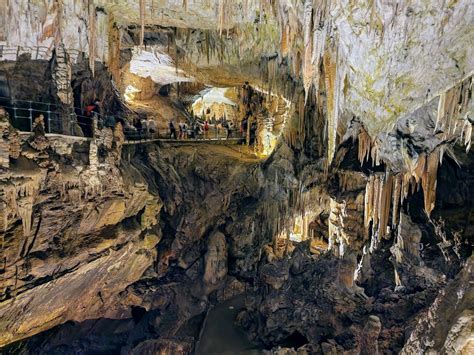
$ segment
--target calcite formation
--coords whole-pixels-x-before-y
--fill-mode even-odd
[[[471,353],[473,348],[472,215],[474,157],[472,153],[474,9],[471,1],[235,0],[88,0],[36,1],[16,0],[6,4],[0,65],[0,348],[7,353],[109,352],[114,353],[200,353],[199,343],[216,304],[229,301],[240,303],[236,321],[259,351],[275,354]],[[166,128],[171,120],[195,120],[183,107],[209,92],[223,92],[220,103],[196,105],[192,113],[208,120],[229,116],[248,124],[233,128],[246,142],[149,141],[130,141],[130,129],[143,118],[159,117]],[[86,107],[97,100],[101,115],[90,119],[90,133],[81,121]],[[222,101],[233,107],[227,111],[219,105]],[[117,122],[104,124],[113,115]]]

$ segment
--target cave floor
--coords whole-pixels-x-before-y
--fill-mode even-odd
[[[209,159],[213,159],[218,160],[223,159],[227,160],[229,159],[233,160],[237,162],[250,163],[255,163],[264,159],[258,156],[254,152],[253,147],[249,147],[244,145],[233,145],[225,146],[227,145],[201,144],[190,145],[183,145],[175,148],[182,152],[191,153],[198,152],[198,154],[204,158]]]
[[[241,295],[233,298],[216,306],[210,310],[201,337],[200,341],[197,346],[196,355],[225,354],[241,354],[252,355],[261,354],[261,350],[249,341],[244,331],[237,326],[234,321],[238,313],[244,306],[244,300],[245,296]]]

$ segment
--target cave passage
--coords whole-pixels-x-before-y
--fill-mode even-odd
[[[471,148],[474,119],[473,79],[474,69],[473,0],[354,1],[350,0],[6,0],[0,2],[0,354],[244,354],[285,355],[474,354],[474,256],[474,154]]]

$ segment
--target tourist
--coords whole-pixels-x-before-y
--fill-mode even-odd
[[[176,133],[176,129],[172,120],[170,120],[169,123],[170,135],[170,139],[177,139]]]
[[[179,123],[179,134],[178,139],[182,139],[183,137],[183,123],[181,120]]]
[[[114,128],[116,124],[116,120],[114,116],[110,115],[107,115],[104,124],[104,126],[109,128],[114,129]]]
[[[224,121],[223,126],[225,128],[226,132],[226,139],[229,139],[231,134],[231,127],[228,121]]]
[[[137,130],[133,124],[132,126],[128,120],[124,120],[123,127],[124,133],[125,135],[128,139],[136,137],[136,134]]]
[[[35,118],[32,128],[35,135],[40,135],[44,136],[45,134],[45,133],[44,115],[40,114],[39,116]]]
[[[248,121],[246,117],[242,122],[241,124],[241,128],[240,132],[242,137],[246,136],[247,132]]]
[[[182,126],[182,139],[186,139],[187,137],[187,132],[188,134],[187,130],[188,128],[186,123],[184,122]]]
[[[149,132],[152,134],[157,132],[157,124],[155,120],[150,118],[149,120],[148,118],[147,124]]]
[[[219,120],[216,124],[216,138],[220,139],[220,134],[223,127],[223,125],[221,121]]]
[[[205,139],[209,139],[209,122],[206,120],[204,124],[204,137]]]
[[[87,117],[92,117],[94,109],[95,109],[95,107],[94,103],[90,103],[92,104],[87,105],[85,109],[84,115]]]
[[[148,123],[146,119],[144,118],[143,118],[139,121],[141,121],[142,131],[143,132],[141,132],[144,137],[147,137],[148,133]]]
[[[193,138],[197,139],[199,134],[200,134],[200,127],[198,123],[196,121],[193,126],[193,134],[194,134]]]
[[[92,131],[91,127],[92,121],[92,116],[91,111],[93,110],[87,111],[87,106],[86,109],[84,113],[84,115],[77,115],[77,121],[85,137],[92,137]],[[50,127],[47,128],[50,129]]]
[[[97,115],[101,115],[100,104],[99,100],[97,99],[94,100],[94,104],[93,113],[94,111]]]
[[[136,128],[136,130],[139,136],[140,133],[141,135],[142,127],[143,129],[142,125],[141,120],[138,118],[137,117],[134,121],[134,125]]]

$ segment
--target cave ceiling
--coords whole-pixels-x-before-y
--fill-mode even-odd
[[[303,64],[303,73],[291,69],[308,48],[312,45],[311,63],[314,67],[323,61],[318,52],[331,51],[335,74],[336,100],[341,115],[361,117],[371,133],[390,130],[398,118],[413,111],[472,73],[474,69],[473,49],[474,7],[471,0],[363,1],[341,0],[328,2],[283,0],[274,2],[260,1],[163,0],[159,1],[145,1],[144,26],[177,27],[183,34],[177,36],[177,43],[186,53],[186,62],[179,64],[198,80],[217,85],[239,84],[246,80],[257,82],[269,81],[268,77],[262,78],[262,63],[267,58],[274,58],[278,66],[287,66],[294,76],[306,76],[309,69]],[[140,1],[103,1],[104,6],[123,26],[140,25]],[[312,33],[311,44],[304,39],[308,25]],[[312,5],[312,14],[309,21],[305,11],[308,4]],[[210,49],[201,47],[206,37],[211,39]],[[319,80],[313,67],[312,81]],[[325,41],[323,50],[318,42]]]
[[[317,87],[322,79],[331,85],[330,100],[334,109],[329,114],[333,121],[355,116],[362,120],[371,135],[390,130],[398,118],[412,112],[465,78],[471,75],[474,69],[473,49],[474,35],[474,3],[470,0],[415,0],[393,1],[389,0],[367,1],[341,0],[328,1],[298,0],[142,0],[93,1],[96,11],[96,59],[107,62],[107,28],[112,21],[123,29],[144,26],[146,32],[161,28],[175,33],[175,42],[183,58],[175,57],[178,66],[198,81],[220,86],[239,85],[245,81],[276,87],[283,86],[289,76],[296,81],[302,81],[308,93],[311,85]],[[60,36],[65,47],[87,52],[90,45],[86,2],[63,1],[60,6],[53,2],[18,0],[9,4],[6,44],[52,47],[56,37]],[[55,37],[53,27],[60,23],[61,32]],[[61,18],[60,12],[68,15]]]

